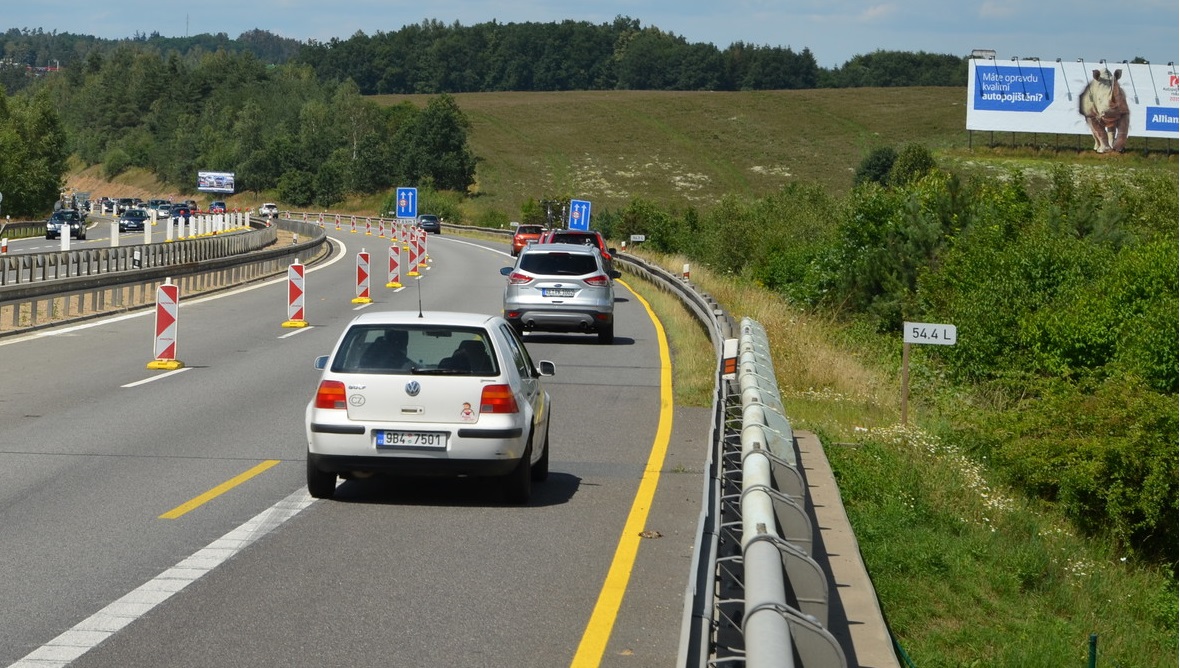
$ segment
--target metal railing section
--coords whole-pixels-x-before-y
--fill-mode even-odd
[[[142,307],[154,303],[156,287],[169,279],[180,286],[181,294],[188,295],[212,291],[258,280],[284,272],[295,258],[307,261],[322,253],[327,240],[324,230],[316,225],[281,220],[273,223],[256,222],[254,230],[246,234],[226,235],[167,244],[69,252],[73,275],[67,278],[26,281],[0,286],[0,334],[31,330],[71,320]],[[5,257],[1,262],[14,261],[28,262],[32,268],[63,259],[44,258],[62,253]],[[276,244],[280,228],[294,233],[301,242],[288,244]],[[140,253],[135,267],[135,249]]]
[[[714,650],[707,665],[743,665],[751,667],[804,668],[848,666],[842,647],[827,628],[829,601],[828,576],[811,555],[815,532],[807,507],[806,485],[798,464],[793,432],[781,400],[766,332],[760,324],[748,318],[741,321],[737,346],[737,370],[726,400],[724,431],[720,444],[722,501],[720,525],[722,529],[716,570],[719,595]]]

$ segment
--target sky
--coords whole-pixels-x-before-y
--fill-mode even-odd
[[[710,42],[722,50],[735,42],[810,50],[821,68],[837,68],[855,56],[879,50],[906,51],[967,56],[975,49],[994,49],[997,59],[1028,58],[1120,62],[1140,57],[1157,64],[1180,61],[1180,4],[1175,0],[635,0],[507,0],[491,1],[434,0],[430,2],[395,0],[204,0],[200,3],[176,3],[165,0],[39,0],[7,3],[0,15],[0,30],[40,28],[46,32],[66,32],[115,39],[156,32],[168,37],[223,32],[232,38],[257,28],[300,41],[346,39],[359,32],[372,35],[431,20],[467,26],[493,21],[503,23],[579,21],[605,25],[621,15],[695,43]]]

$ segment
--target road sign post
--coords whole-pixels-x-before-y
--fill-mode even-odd
[[[953,325],[945,324],[919,323],[903,322],[903,346],[901,390],[901,422],[904,427],[908,422],[909,366],[910,344],[956,345],[957,337],[957,328]]]

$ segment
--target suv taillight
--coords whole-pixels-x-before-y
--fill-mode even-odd
[[[480,413],[498,413],[509,414],[519,412],[519,408],[510,385],[498,384],[496,385],[488,385],[483,388],[480,404]]]
[[[347,404],[345,387],[343,383],[339,381],[326,380],[321,382],[317,391],[315,402],[315,407],[322,409],[346,409]]]
[[[591,286],[598,287],[604,287],[608,285],[609,279],[605,274],[598,274],[585,279],[584,280],[585,283]]]
[[[508,277],[509,284],[514,285],[519,285],[526,284],[532,281],[534,277],[518,272],[512,272]]]

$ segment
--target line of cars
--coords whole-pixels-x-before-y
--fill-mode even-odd
[[[545,480],[549,469],[552,402],[541,380],[557,372],[550,360],[533,361],[523,339],[527,331],[593,332],[604,345],[614,342],[614,280],[621,275],[612,267],[610,250],[598,232],[569,235],[567,230],[539,230],[536,242],[513,247],[514,265],[499,272],[506,277],[502,314],[402,311],[368,312],[351,320],[329,354],[316,358],[313,366],[322,372],[314,395],[305,408],[307,488],[314,498],[334,497],[339,481],[383,474],[410,476],[477,476],[497,479],[508,503],[528,503],[533,483]]]

